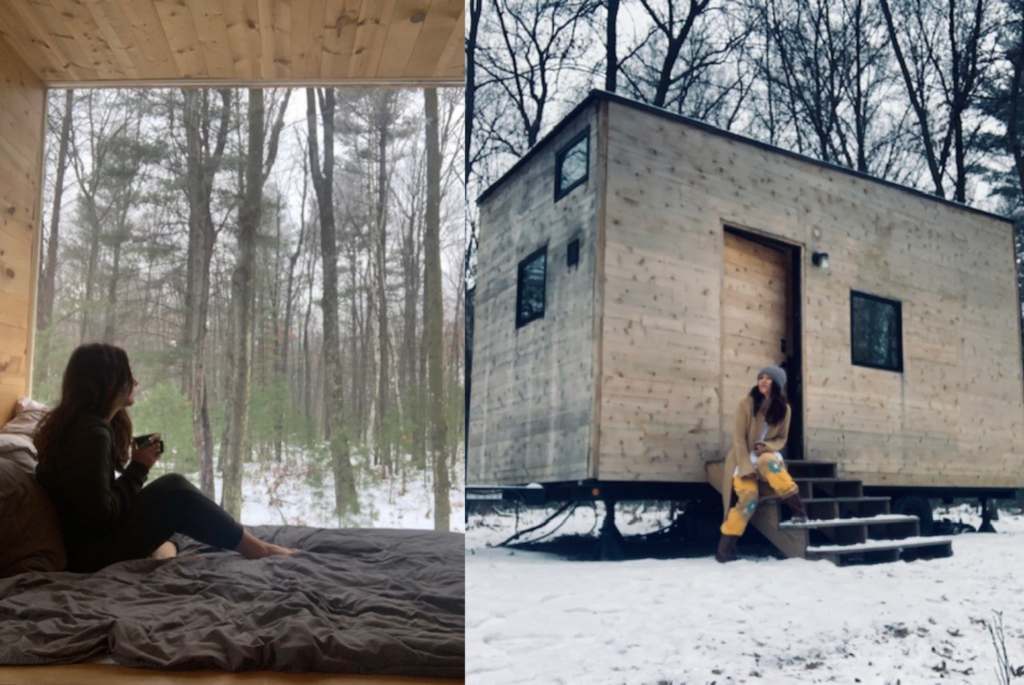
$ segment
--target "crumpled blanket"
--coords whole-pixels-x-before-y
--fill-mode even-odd
[[[303,550],[299,554],[253,561],[185,539],[179,558],[169,561],[139,560],[115,564],[95,574],[29,572],[0,581],[0,664],[67,664],[105,655],[126,666],[168,669],[277,670],[456,678],[464,678],[464,625],[465,599],[464,538],[461,534],[428,531],[257,526],[250,529],[259,538]]]

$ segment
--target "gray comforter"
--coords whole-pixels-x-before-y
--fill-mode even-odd
[[[123,665],[172,669],[196,669],[309,671],[460,678],[464,676],[464,539],[461,534],[379,529],[326,530],[301,527],[254,527],[256,536],[303,550],[299,555],[254,561],[187,541],[178,559],[164,562],[143,560],[115,564],[95,574],[26,573],[0,581],[0,664],[51,664],[76,662],[104,655]]]

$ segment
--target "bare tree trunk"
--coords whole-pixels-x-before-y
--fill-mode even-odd
[[[473,172],[472,140],[474,131],[473,126],[476,113],[476,57],[479,27],[482,11],[482,0],[468,0],[470,20],[466,42],[466,61],[465,65],[466,77],[464,100],[465,111],[464,122],[465,131],[464,150],[465,177],[467,185]]]
[[[606,0],[607,11],[606,34],[606,58],[605,81],[605,90],[609,92],[615,92],[617,84],[618,63],[617,52],[617,18],[620,0]]]
[[[387,235],[388,221],[387,210],[388,192],[387,147],[390,140],[391,93],[385,91],[377,95],[377,140],[378,150],[376,240],[376,281],[375,286],[379,300],[377,307],[377,329],[380,360],[377,389],[377,408],[375,420],[374,441],[378,461],[384,473],[390,475],[393,468],[390,437],[387,430],[387,422],[391,410],[390,401],[390,378],[387,285],[386,273]]]
[[[324,322],[324,346],[326,391],[324,395],[329,423],[335,424],[339,429],[332,432],[330,443],[335,480],[335,505],[339,517],[347,512],[359,512],[359,506],[350,456],[344,406],[344,371],[341,359],[339,332],[339,316],[336,229],[333,200],[334,132],[335,93],[332,87],[319,92],[314,89],[307,89],[307,122],[309,137],[309,164],[318,205],[320,223],[323,278],[323,291],[322,306]],[[323,127],[323,170],[320,166],[317,137],[316,112],[318,99]]]
[[[182,386],[190,400],[193,430],[193,443],[200,469],[200,490],[212,499],[215,494],[213,459],[213,442],[207,402],[206,357],[207,322],[211,284],[211,262],[217,238],[211,207],[214,182],[223,157],[230,119],[231,90],[219,90],[222,108],[214,149],[209,148],[211,117],[207,93],[184,88],[184,123],[186,138],[186,179],[185,190],[189,208],[189,245],[186,270],[185,319],[182,341],[188,354],[187,367]]]
[[[266,149],[267,157],[264,162],[264,148],[266,141],[264,91],[250,88],[248,107],[248,137],[245,164],[245,186],[239,214],[239,255],[232,277],[233,339],[230,346],[229,365],[232,374],[224,456],[225,460],[222,506],[230,514],[238,519],[241,508],[241,474],[247,451],[248,421],[255,298],[256,246],[261,219],[261,207],[263,200],[263,186],[276,158],[278,142],[289,95],[285,96],[279,107]]]
[[[59,234],[65,174],[68,162],[68,150],[72,120],[74,91],[69,89],[65,93],[65,105],[62,119],[51,220],[46,252],[46,260],[42,270],[37,321],[37,328],[41,330],[47,328],[51,322],[55,296],[55,285],[57,254],[59,243]],[[44,360],[47,355],[40,355]]]
[[[428,361],[430,443],[433,454],[435,515],[434,520],[435,530],[449,530],[451,509],[447,446],[447,429],[444,411],[443,364],[443,325],[444,319],[441,280],[440,235],[440,177],[441,159],[439,138],[438,98],[436,89],[425,89],[427,172],[427,209],[425,238],[426,300],[425,332]]]

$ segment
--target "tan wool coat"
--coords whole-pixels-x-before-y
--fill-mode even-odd
[[[754,449],[755,442],[764,442],[765,446],[758,453],[781,451],[787,440],[791,416],[791,409],[787,402],[785,417],[781,422],[769,426],[765,439],[760,440],[768,404],[764,400],[757,415],[753,414],[753,399],[748,393],[740,402],[736,412],[733,444],[726,458],[721,491],[723,498],[724,516],[728,514],[731,502],[733,473],[738,468],[740,476],[756,476],[756,470],[750,461],[749,455]]]

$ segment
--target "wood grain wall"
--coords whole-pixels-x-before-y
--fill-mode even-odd
[[[469,485],[519,484],[581,479],[588,476],[595,383],[595,274],[598,261],[598,190],[602,168],[598,147],[598,120],[593,108],[545,144],[515,176],[481,202],[479,264],[474,321],[474,355],[469,432]],[[518,263],[545,243],[548,247],[545,317],[516,329],[515,314]],[[555,203],[554,199],[555,151],[589,126],[590,130],[588,181]],[[581,239],[579,267],[571,271],[566,266],[567,244],[575,238]]]
[[[806,457],[839,461],[842,473],[879,485],[1024,487],[1024,393],[1012,231],[1009,223],[854,175],[795,158],[626,105],[609,102],[604,326],[601,368],[600,479],[703,481],[705,460],[720,458],[738,398],[720,396],[723,360],[721,315],[724,225],[734,225],[792,244],[804,252],[802,291]],[[850,289],[902,301],[904,373],[852,366],[850,343]],[[829,252],[832,266],[823,271],[810,263],[812,251]]]
[[[113,85],[172,85],[333,83],[459,85],[464,81],[464,3],[460,0],[87,0],[6,0],[0,13],[0,38],[13,46],[41,80],[52,86]]]
[[[45,91],[43,85],[16,54],[0,40],[0,424],[11,416],[16,399],[28,393],[30,385],[31,354],[39,223],[40,186],[45,113]]]

